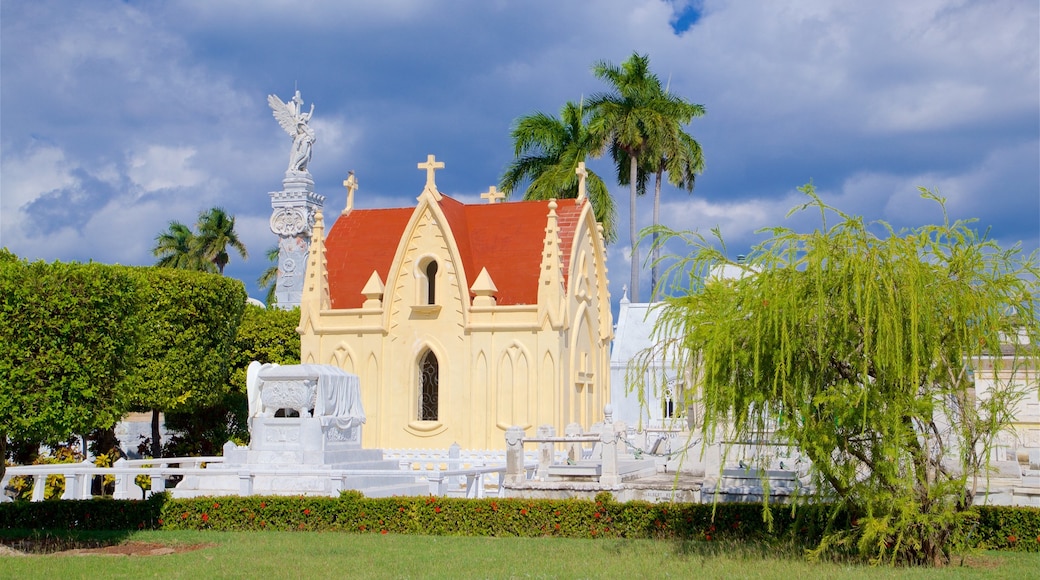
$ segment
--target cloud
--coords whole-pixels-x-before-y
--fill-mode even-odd
[[[191,147],[171,147],[159,145],[151,145],[139,154],[131,153],[127,173],[132,183],[146,192],[162,189],[194,187],[206,178],[204,173],[190,166],[190,161],[196,156],[196,150]]]
[[[437,175],[440,188],[470,200],[496,181],[513,155],[508,129],[516,117],[538,111],[556,114],[563,103],[606,89],[589,71],[597,59],[619,63],[635,51],[650,54],[652,67],[674,92],[706,106],[708,115],[689,126],[705,150],[707,169],[691,196],[665,187],[664,212],[670,225],[706,229],[718,224],[733,248],[750,246],[756,228],[784,222],[785,211],[802,200],[794,188],[810,180],[837,206],[904,226],[935,219],[935,209],[917,198],[916,186],[938,187],[954,217],[976,217],[1002,241],[1040,239],[1040,130],[1040,6],[1023,1],[885,0],[865,4],[802,0],[757,3],[716,0],[604,0],[598,3],[410,0],[365,3],[262,1],[131,3],[111,1],[76,3],[44,1],[0,3],[0,114],[0,211],[0,242],[40,258],[152,263],[152,239],[172,219],[193,223],[199,211],[218,204],[234,214],[255,258],[229,265],[249,285],[265,266],[257,257],[270,242],[268,192],[280,189],[290,144],[266,107],[267,94],[290,95],[297,87],[315,108],[314,179],[333,214],[343,208],[346,171],[358,172],[357,208],[411,206],[424,181],[415,164],[432,152],[449,166]],[[624,240],[610,249],[612,292],[628,279]],[[589,167],[607,177],[613,172],[609,160],[597,159]],[[649,223],[650,204],[640,200],[639,225]]]

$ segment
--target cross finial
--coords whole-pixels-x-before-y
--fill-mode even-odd
[[[487,199],[489,204],[493,204],[497,203],[499,199],[505,198],[505,193],[497,191],[496,187],[492,184],[487,192],[483,193],[480,197],[484,199]]]
[[[347,179],[343,181],[343,185],[348,191],[346,206],[342,213],[345,214],[353,209],[354,199],[354,193],[358,188],[358,183],[355,177],[354,171],[349,171]]]
[[[444,162],[437,162],[434,155],[428,155],[426,163],[418,163],[418,169],[426,169],[427,173],[427,177],[425,189],[431,189],[436,191],[435,176],[435,171],[445,167]]]
[[[586,178],[588,174],[584,161],[578,163],[578,165],[574,172],[578,175],[578,191],[576,199],[576,205],[580,204],[586,197]]]

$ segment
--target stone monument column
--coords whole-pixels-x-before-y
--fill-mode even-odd
[[[300,305],[312,228],[316,212],[322,209],[325,197],[314,192],[314,181],[307,167],[311,157],[312,146],[316,140],[314,131],[308,124],[314,109],[313,103],[308,113],[302,110],[303,101],[298,90],[295,96],[287,103],[283,103],[276,95],[269,95],[268,100],[274,116],[281,126],[293,139],[288,169],[283,180],[283,190],[270,193],[272,208],[270,223],[271,230],[278,236],[279,259],[275,295],[278,308],[289,309]]]
[[[283,190],[270,193],[272,212],[270,223],[271,230],[278,236],[278,274],[275,293],[277,308],[290,309],[300,305],[312,229],[316,212],[322,209],[325,197],[317,194],[313,191],[314,183],[312,177],[308,174],[301,176],[286,176],[283,182]]]

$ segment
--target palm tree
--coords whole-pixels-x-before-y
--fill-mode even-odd
[[[666,91],[664,96],[667,101],[664,106],[669,109],[672,123],[661,132],[651,136],[651,149],[647,161],[647,168],[655,174],[655,187],[653,211],[653,226],[660,224],[660,202],[663,174],[667,171],[669,184],[693,192],[696,176],[704,171],[704,162],[701,146],[696,140],[682,129],[682,125],[688,124],[693,118],[703,116],[706,111],[702,105],[692,104],[677,96],[669,96]],[[660,249],[657,245],[657,231],[653,235],[651,267],[651,291],[655,291],[659,278],[659,257]]]
[[[229,261],[227,250],[229,246],[237,251],[244,260],[248,258],[247,251],[234,229],[235,223],[235,218],[226,213],[222,208],[216,207],[200,213],[197,224],[198,233],[196,240],[201,256],[215,265],[218,273],[223,274],[224,268]]]
[[[515,160],[510,163],[500,181],[500,189],[508,195],[515,191],[525,182],[529,183],[524,195],[526,200],[575,199],[578,193],[578,178],[575,171],[579,163],[591,156],[598,156],[602,143],[590,134],[586,119],[588,112],[579,104],[567,102],[561,110],[559,118],[540,113],[522,117],[516,121],[511,133],[515,146]],[[597,221],[602,224],[607,242],[616,239],[616,211],[607,186],[596,173],[589,170],[586,179],[586,192],[593,207]]]
[[[279,248],[276,244],[266,251],[266,258],[272,263],[261,275],[257,281],[259,288],[268,290],[265,300],[268,308],[276,304],[276,292],[278,272]]]
[[[155,266],[210,272],[215,272],[216,268],[214,264],[203,258],[198,249],[196,237],[189,227],[177,221],[171,221],[166,231],[160,233],[156,238],[156,244],[152,251],[155,256],[160,257]]]
[[[593,112],[589,132],[603,144],[608,144],[619,170],[619,184],[627,182],[630,188],[630,201],[631,281],[630,292],[633,301],[639,301],[639,261],[636,224],[636,200],[639,181],[639,167],[646,159],[655,135],[667,130],[671,125],[670,115],[674,110],[658,78],[649,70],[649,56],[634,54],[618,67],[604,60],[593,65],[593,74],[611,85],[611,92],[593,95],[589,103]],[[628,160],[628,177],[624,177],[620,162]]]

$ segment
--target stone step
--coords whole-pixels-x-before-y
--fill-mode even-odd
[[[373,474],[375,475],[360,475],[347,477],[344,481],[344,488],[355,489],[362,491],[367,488],[383,487],[388,486],[419,484],[425,486],[429,491],[429,484],[425,482],[419,482],[413,477],[401,477]]]
[[[384,461],[383,454],[380,449],[367,449],[355,448],[353,449],[327,450],[324,453],[324,464],[328,465],[343,464],[366,461]]]
[[[373,460],[369,461],[358,461],[332,464],[327,467],[333,470],[350,470],[354,469],[361,470],[377,470],[400,471],[400,463],[394,460]]]

